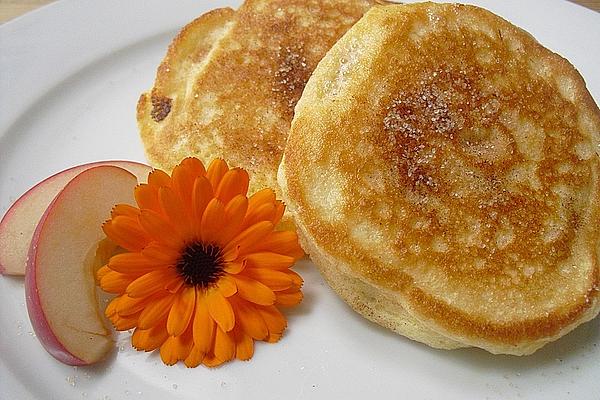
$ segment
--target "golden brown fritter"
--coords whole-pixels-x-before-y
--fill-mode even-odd
[[[332,287],[360,314],[411,338],[441,348],[477,346],[494,353],[528,354],[598,315],[600,271],[600,111],[586,89],[584,81],[569,62],[540,45],[532,36],[486,10],[466,5],[425,3],[374,7],[332,49],[315,70],[298,104],[278,178],[307,250]]]

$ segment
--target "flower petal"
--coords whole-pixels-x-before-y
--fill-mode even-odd
[[[117,297],[110,302],[105,310],[105,314],[106,316],[117,330],[126,330],[135,327],[138,321],[139,316],[139,312],[124,316],[119,314],[118,311],[119,304],[123,301],[122,297]]]
[[[160,205],[158,199],[158,187],[147,184],[140,184],[135,187],[134,192],[134,196],[138,205],[140,209],[147,209],[152,210],[156,212],[160,212]]]
[[[165,265],[174,265],[178,260],[180,256],[180,252],[170,247],[165,245],[158,242],[152,242],[144,248],[141,252],[145,257],[156,260],[161,262]]]
[[[274,291],[279,291],[287,289],[291,287],[293,282],[290,276],[283,272],[277,271],[272,269],[262,268],[248,268],[244,271],[244,275],[257,281],[258,281],[267,286]]]
[[[118,314],[116,314],[109,318],[111,322],[116,330],[121,331],[128,330],[133,328],[137,325],[139,317],[139,313],[126,316],[122,316]]]
[[[218,231],[217,242],[223,247],[229,243],[236,235],[240,233],[245,214],[246,214],[248,203],[247,197],[241,195],[237,195],[226,204],[225,211],[225,225]]]
[[[257,207],[263,204],[268,203],[274,203],[276,200],[276,196],[274,191],[270,188],[266,188],[259,191],[253,194],[249,199],[249,213]]]
[[[228,221],[234,222],[235,224],[240,225],[243,221],[243,219],[246,214],[248,206],[248,199],[243,195],[237,195],[227,202],[226,209],[226,214]]]
[[[225,272],[229,273],[230,274],[237,274],[243,271],[248,263],[244,260],[240,260],[242,261],[234,262],[226,262],[223,268]]]
[[[100,280],[100,286],[105,292],[110,293],[117,294],[121,294],[125,292],[127,287],[138,277],[134,275],[122,274],[111,270],[109,273],[103,274]]]
[[[275,212],[272,219],[273,224],[276,225],[280,222],[285,212],[286,207],[284,203],[281,201],[277,200],[275,203]]]
[[[182,237],[187,239],[193,237],[195,232],[193,231],[190,217],[186,212],[185,206],[183,202],[176,192],[170,188],[164,187],[159,188],[159,201],[162,211],[167,218],[170,224]]]
[[[112,271],[108,266],[109,265],[104,265],[96,271],[96,278],[99,282],[101,280],[103,276]]]
[[[105,315],[109,318],[110,318],[115,315],[117,315],[117,307],[120,300],[120,297],[116,297],[110,301],[105,310]]]
[[[236,327],[233,331],[236,351],[236,358],[243,361],[249,360],[253,356],[254,350],[254,342],[252,338],[243,331],[240,327]]]
[[[245,258],[248,264],[247,267],[250,268],[266,268],[276,270],[285,270],[294,264],[295,261],[293,257],[282,255],[277,253],[267,252],[259,252],[257,253],[248,254]]]
[[[137,218],[140,212],[141,211],[137,208],[128,204],[116,204],[111,211],[111,218],[114,218],[118,216],[127,216]]]
[[[239,257],[239,246],[235,245],[232,245],[232,246],[222,250],[222,257],[223,261],[227,263],[234,262],[238,261],[237,262],[242,262],[242,260],[238,260]]]
[[[276,341],[280,338],[287,325],[286,319],[280,311],[274,306],[268,306],[264,307],[256,307],[256,308],[265,322],[269,331],[269,334],[267,338],[268,342]]]
[[[264,221],[272,221],[275,214],[276,209],[274,203],[264,203],[252,208],[249,208],[244,221],[243,226],[244,229],[259,222]]]
[[[298,242],[298,237],[295,231],[273,231],[270,235],[250,249],[248,251],[249,253],[266,251],[294,257],[296,261],[304,256],[304,252],[301,248]]]
[[[260,282],[238,274],[239,275],[232,275],[236,282],[239,296],[253,303],[261,305],[272,305],[275,301],[275,294],[271,289]]]
[[[185,358],[184,363],[188,368],[194,368],[201,364],[203,359],[205,356],[205,354],[198,346],[194,345],[188,356]]]
[[[195,180],[198,176],[191,174],[183,165],[178,165],[173,169],[172,174],[173,190],[179,195],[186,210],[191,211],[192,209],[192,195],[193,187]]]
[[[131,251],[140,251],[148,243],[147,235],[129,235],[126,227],[122,225],[123,220],[122,219],[118,225],[112,219],[105,222],[102,226],[103,231],[109,239],[121,247]],[[130,219],[127,217],[116,217],[123,219]]]
[[[283,333],[279,334],[272,334],[270,333],[264,340],[265,342],[270,343],[275,343],[279,341],[283,335]]]
[[[225,206],[219,199],[213,198],[208,204],[202,218],[201,227],[201,240],[205,243],[216,243],[215,239],[219,231],[223,227],[225,216]]]
[[[294,306],[298,304],[302,301],[303,297],[302,291],[297,290],[293,291],[289,289],[285,291],[275,292],[276,298],[276,304],[283,306]]]
[[[224,297],[230,297],[237,293],[237,287],[234,279],[227,274],[225,274],[221,277],[220,277],[217,283],[217,286],[219,290]]]
[[[151,239],[150,237],[139,224],[139,212],[138,215],[132,216],[117,216],[112,219],[112,223],[113,227],[117,230],[124,236],[141,244],[142,249]]]
[[[202,361],[203,364],[208,367],[213,368],[211,367],[216,367],[222,364],[224,362],[220,360],[213,354],[206,354]]]
[[[160,350],[161,358],[166,365],[172,365],[181,360],[185,360],[188,356],[192,349],[193,343],[191,334],[184,334],[177,336],[169,336],[165,342],[161,345]]]
[[[217,325],[216,334],[214,348],[214,353],[216,358],[223,362],[229,361],[234,358],[235,354],[235,343],[231,335],[223,330]]]
[[[120,273],[133,274],[141,275],[153,271],[158,267],[165,266],[164,262],[160,260],[147,258],[141,253],[121,253],[123,254],[118,254],[111,257],[108,264],[109,268]]]
[[[292,281],[293,285],[297,288],[299,288],[303,286],[304,281],[302,277],[300,275],[293,271],[288,269],[284,272],[288,275]]]
[[[196,292],[195,287],[191,286],[186,286],[177,294],[170,311],[167,322],[167,330],[170,336],[177,336],[182,334],[187,328],[192,318],[195,306]]]
[[[254,305],[234,295],[231,299],[232,304],[235,310],[236,320],[239,324],[240,328],[248,335],[257,340],[262,340],[268,336],[268,328],[261,316]]]
[[[267,219],[273,222],[274,226],[278,224],[285,210],[285,205],[280,201],[276,200],[275,192],[271,189],[267,188],[255,193],[249,200],[248,216],[243,226],[249,226],[258,221]],[[274,207],[271,212],[271,208],[266,206],[266,204],[270,204]]]
[[[226,172],[223,176],[215,192],[215,196],[225,203],[229,202],[234,197],[237,195],[246,195],[248,189],[249,181],[248,173],[244,170],[239,168],[235,168]]]
[[[176,279],[182,279],[173,268],[165,268],[152,271],[136,279],[127,286],[127,294],[131,297],[144,297],[165,289],[165,286]]]
[[[172,182],[174,190],[179,194],[187,210],[191,213],[192,207],[192,196],[194,183],[197,177],[204,176],[206,172],[202,163],[197,158],[186,158],[177,166],[172,170]]]
[[[184,280],[179,278],[175,278],[177,279],[173,279],[170,283],[165,284],[165,288],[168,292],[173,293],[177,293],[179,290],[184,284]]]
[[[178,341],[175,337],[171,336],[160,346],[160,355],[162,360],[165,365],[174,365],[178,360],[178,350],[179,345]]]
[[[218,326],[226,332],[230,331],[233,327],[235,323],[235,316],[230,302],[223,296],[219,290],[213,290],[208,291],[206,298],[209,313],[212,318],[217,324]]]
[[[183,240],[173,227],[158,213],[153,211],[144,209],[141,212],[139,219],[140,223],[144,229],[153,239],[176,249],[180,249],[183,245]]]
[[[166,320],[163,320],[152,327],[152,328],[143,330],[138,327],[134,332],[132,336],[132,343],[133,347],[139,350],[152,351],[158,348],[166,341],[169,336],[166,329]]]
[[[149,173],[148,178],[148,184],[152,186],[159,187],[163,186],[170,187],[171,185],[171,179],[169,175],[165,172],[159,169],[155,169]]]
[[[149,329],[151,328],[163,319],[167,318],[175,297],[174,295],[168,294],[163,297],[159,297],[145,307],[141,313],[139,318],[138,327],[141,329]]]
[[[224,160],[220,159],[214,159],[210,164],[207,170],[207,174],[206,175],[208,179],[211,184],[214,191],[216,191],[222,178],[229,169],[227,164]]]
[[[127,295],[123,295],[118,298],[118,301],[116,307],[116,312],[121,316],[126,316],[135,314],[142,311],[149,303],[153,299],[144,297],[140,298],[132,298]]]
[[[210,183],[206,177],[200,175],[195,181],[193,186],[192,197],[192,215],[194,220],[194,224],[199,227],[206,207],[210,201],[213,197],[213,189]],[[197,232],[197,236],[199,237],[200,232]]]
[[[193,337],[195,345],[199,350],[205,354],[209,353],[212,349],[214,338],[216,325],[213,319],[211,318],[209,313],[205,294],[197,289],[197,297],[196,306],[193,323]]]
[[[273,230],[274,226],[270,221],[262,221],[244,230],[233,239],[227,245],[223,250],[224,255],[225,254],[232,250],[237,248],[240,254],[244,254],[250,248],[265,238]]]
[[[190,174],[196,177],[198,176],[202,176],[206,175],[206,170],[203,163],[199,159],[195,157],[187,157],[179,164],[184,166],[188,170]]]

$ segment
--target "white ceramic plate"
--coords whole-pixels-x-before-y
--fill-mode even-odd
[[[252,362],[233,362],[217,369],[173,367],[164,366],[157,355],[137,352],[130,347],[127,336],[119,336],[118,349],[108,361],[94,367],[74,368],[60,364],[45,352],[33,334],[24,303],[23,279],[0,277],[0,399],[192,399],[239,398],[253,399],[334,398],[481,399],[600,399],[600,318],[582,326],[566,337],[529,357],[494,356],[479,350],[438,351],[396,335],[359,317],[331,292],[308,261],[297,267],[306,280],[304,303],[289,313],[289,328],[283,339],[276,345],[258,343]],[[0,26],[0,215],[25,190],[51,173],[79,163],[103,159],[129,159],[145,161],[135,123],[135,104],[140,93],[150,87],[158,64],[175,32],[183,25],[210,8],[226,5],[238,6],[240,1],[90,0],[63,0]],[[600,97],[600,15],[565,1],[488,1],[473,2],[492,10],[532,33],[541,43],[568,58],[580,70],[597,102]]]

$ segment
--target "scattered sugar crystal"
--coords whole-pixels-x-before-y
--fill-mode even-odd
[[[523,273],[526,277],[530,278],[535,272],[535,268],[529,265],[524,268],[523,269]]]
[[[302,43],[298,43],[294,46],[278,47],[277,56],[279,67],[274,73],[275,77],[275,86],[271,89],[273,92],[280,93],[287,102],[288,107],[292,110],[300,97],[310,74],[306,58],[302,55],[304,52]]]
[[[77,376],[75,375],[71,376],[67,376],[65,379],[70,386],[75,387],[77,383]]]

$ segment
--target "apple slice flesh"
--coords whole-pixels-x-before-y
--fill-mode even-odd
[[[93,266],[87,261],[90,249],[103,239],[102,223],[110,217],[111,208],[118,203],[134,204],[133,190],[137,182],[136,177],[126,170],[113,166],[99,166],[85,170],[70,181],[51,203],[41,218],[34,232],[29,251],[25,281],[26,303],[32,325],[38,338],[46,350],[59,361],[71,365],[87,365],[103,359],[113,346],[112,336],[99,309]]]
[[[68,182],[80,173],[88,169],[102,165],[114,165],[127,170],[137,176],[139,182],[146,182],[148,175],[153,169],[149,166],[141,163],[130,161],[102,161],[73,167],[60,172],[44,180],[33,187],[20,197],[9,209],[0,222],[0,274],[13,275],[24,275],[27,255],[33,233],[41,216],[54,198],[64,187]]]

